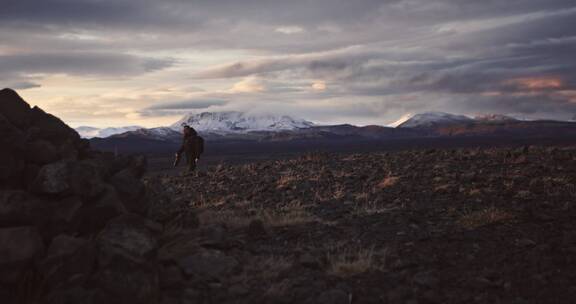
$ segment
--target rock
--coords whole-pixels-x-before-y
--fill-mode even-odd
[[[89,143],[84,143],[86,142],[81,141],[75,145],[72,141],[65,141],[65,142],[61,144],[58,148],[58,153],[61,159],[66,160],[70,160],[75,161],[76,159],[77,161],[80,156],[81,150],[89,147]]]
[[[193,235],[189,234],[180,235],[173,239],[169,240],[159,249],[158,253],[158,257],[160,261],[165,262],[175,262],[196,252],[201,250],[201,246],[198,244],[197,240]]]
[[[228,290],[229,293],[236,296],[241,296],[246,295],[250,293],[250,290],[248,289],[243,285],[239,284],[234,284],[236,285],[231,286]]]
[[[178,263],[186,275],[193,276],[199,279],[206,280],[218,280],[234,272],[235,268],[239,265],[238,261],[233,257],[226,255],[220,251],[207,249],[204,249],[197,253],[180,259]]]
[[[83,207],[81,212],[83,220],[79,231],[82,233],[94,233],[100,231],[106,224],[109,220],[122,214],[127,213],[126,209],[112,186],[108,186],[101,197],[94,203]]]
[[[17,157],[19,153],[18,148],[21,144],[20,141],[24,138],[20,131],[16,129],[0,115],[0,146],[3,148],[0,148],[0,189],[13,185],[21,189],[26,166],[25,162],[21,159]]]
[[[0,229],[0,281],[10,281],[17,280],[18,276],[22,275],[22,271],[26,269],[39,257],[44,253],[44,245],[40,235],[35,227],[29,226],[21,226],[23,227],[7,228]]]
[[[155,251],[158,245],[154,234],[148,220],[139,216],[130,214],[126,214],[113,219],[105,227],[98,237],[97,241],[100,251],[99,262],[105,264],[115,256],[120,256],[135,263],[143,263],[150,259],[155,255]]]
[[[44,247],[39,233],[36,228],[29,226],[21,226],[23,227],[7,228],[0,229],[0,264],[2,266],[20,262],[25,262],[29,261],[43,253]]]
[[[94,198],[105,190],[104,185],[99,175],[98,169],[92,163],[85,161],[78,162],[68,161],[58,161],[60,162],[51,163],[42,167],[33,183],[31,188],[35,193],[42,194],[61,194],[68,192],[86,198]]]
[[[324,292],[318,296],[316,303],[321,304],[349,304],[350,300],[349,298],[349,294],[341,290],[337,289],[333,289],[328,291]]]
[[[75,224],[80,221],[81,214],[80,214],[83,203],[81,199],[73,196],[64,198],[50,204],[50,222],[53,224],[61,222],[67,226],[69,226],[74,223]]]
[[[114,297],[117,303],[133,303],[152,304],[158,303],[160,295],[160,289],[158,271],[158,266],[154,263],[137,263],[132,259],[127,259],[125,255],[115,255],[106,261],[104,265],[99,265],[99,269],[94,278],[94,284],[103,289]]]
[[[67,142],[75,146],[79,146],[81,139],[77,132],[68,126],[58,118],[50,114],[48,114],[38,107],[34,107],[31,111],[31,126],[29,130],[31,140],[38,139],[46,140],[57,146],[59,146]]]
[[[64,288],[57,290],[53,291],[47,295],[43,303],[50,304],[70,304],[74,303],[91,304],[118,304],[118,302],[116,301],[101,289],[89,289],[81,286],[77,286],[72,288]]]
[[[25,134],[17,127],[9,121],[9,118],[0,113],[0,144],[4,147],[3,150],[8,151],[13,151],[21,149],[24,147],[25,138]]]
[[[0,114],[5,117],[14,125],[20,128],[24,128],[28,126],[30,122],[31,118],[31,112],[30,105],[25,101],[14,91],[10,89],[2,89],[0,92]]]
[[[96,197],[106,189],[100,175],[99,170],[96,165],[88,161],[80,161],[78,162],[71,162],[69,172],[69,182],[72,193],[81,197],[90,199]]]
[[[536,246],[536,242],[532,240],[527,238],[522,238],[524,239],[520,239],[516,240],[516,245],[520,247],[532,247]]]
[[[123,200],[126,206],[129,211],[141,214],[145,214],[147,207],[142,198],[145,193],[145,189],[144,185],[139,178],[135,176],[130,169],[124,169],[113,176],[110,181],[120,196]]]
[[[48,284],[53,288],[69,283],[69,279],[75,276],[80,275],[87,277],[91,274],[95,266],[96,254],[96,247],[94,243],[87,240],[66,235],[59,235],[53,239],[48,249],[47,257],[40,263],[40,268]]]
[[[131,157],[130,168],[132,172],[137,178],[141,178],[146,172],[147,166],[147,159],[145,156],[139,155],[137,156]]]
[[[63,161],[53,163],[43,166],[40,170],[38,174],[31,187],[32,191],[39,194],[59,194],[64,192],[70,189],[69,178],[69,162]]]
[[[437,278],[430,273],[426,272],[420,272],[413,276],[413,281],[417,284],[424,287],[433,288],[437,286],[439,282]]]
[[[387,294],[387,298],[389,303],[393,304],[400,303],[404,303],[406,299],[410,296],[411,292],[411,290],[408,286],[402,285],[390,290]]]
[[[255,238],[259,237],[264,236],[267,234],[263,221],[259,219],[253,219],[249,224],[246,230],[248,237]]]
[[[46,211],[45,205],[40,201],[26,192],[19,190],[7,190],[1,191],[0,189],[0,226],[10,226],[31,225],[42,221]]]
[[[185,279],[184,278],[182,272],[179,267],[172,265],[161,268],[159,274],[160,286],[163,288],[180,287],[183,283]]]
[[[24,155],[27,160],[34,163],[39,164],[45,164],[57,161],[61,157],[59,152],[54,145],[47,141],[43,140],[37,140],[26,144],[24,150]]]
[[[304,253],[298,257],[298,264],[299,264],[305,267],[315,269],[319,269],[321,265],[320,264],[319,260],[311,254],[309,253]]]

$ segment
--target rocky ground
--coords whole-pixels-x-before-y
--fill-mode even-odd
[[[153,213],[160,217],[168,210],[187,210],[198,214],[200,228],[179,234],[190,224],[186,217],[173,218],[165,224],[177,236],[166,242],[160,253],[171,252],[163,260],[174,264],[169,281],[175,284],[173,303],[180,303],[182,287],[200,303],[572,303],[576,293],[576,147],[551,148],[530,146],[522,148],[435,150],[356,154],[307,154],[295,159],[266,161],[236,166],[215,166],[190,177],[159,176],[148,178],[147,183],[163,189],[175,200],[168,205],[156,204]]]

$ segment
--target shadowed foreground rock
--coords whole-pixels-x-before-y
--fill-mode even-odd
[[[0,90],[0,200],[0,303],[158,303],[161,298],[159,275],[161,266],[156,257],[163,226],[147,218],[149,205],[158,194],[144,186],[140,179],[146,170],[146,160],[141,157],[119,157],[91,150],[87,142],[60,120],[36,107],[32,108],[11,89]]]

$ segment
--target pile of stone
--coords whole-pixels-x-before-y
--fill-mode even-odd
[[[91,150],[87,141],[80,138],[78,134],[59,119],[37,107],[32,108],[11,89],[0,90],[0,303],[157,303],[160,297],[159,264],[157,260],[158,241],[163,226],[148,218],[148,211],[153,194],[140,180],[146,169],[145,157],[120,157]]]

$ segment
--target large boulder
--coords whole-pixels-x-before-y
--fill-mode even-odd
[[[31,139],[41,139],[49,141],[58,146],[68,142],[76,146],[80,146],[81,139],[78,133],[63,122],[58,118],[45,112],[41,109],[35,106],[31,111],[31,126],[29,129],[29,135]]]
[[[116,299],[102,290],[100,289],[92,289],[81,286],[74,286],[65,288],[57,289],[48,294],[43,302],[47,304],[71,304],[75,303],[90,304],[117,304],[121,303]]]
[[[25,136],[24,132],[13,124],[4,114],[0,113],[0,142],[5,150],[13,151],[17,149],[21,148],[25,141]]]
[[[61,161],[48,164],[42,167],[32,184],[31,188],[35,193],[42,194],[60,194],[71,193],[86,198],[93,198],[97,196],[105,190],[105,188],[100,176],[98,168],[88,161]]]
[[[25,162],[19,158],[20,151],[24,144],[24,133],[12,124],[5,116],[0,113],[0,146],[2,147],[0,150],[0,188],[3,188],[7,186],[12,186],[19,185],[24,175],[25,167]]]
[[[110,181],[117,191],[120,196],[123,200],[128,210],[132,212],[142,214],[146,213],[146,203],[143,199],[146,190],[144,185],[138,177],[134,174],[132,170],[128,168],[117,173],[112,177]]]
[[[141,264],[125,258],[121,256],[115,256],[104,265],[100,265],[98,270],[93,279],[93,281],[97,286],[113,296],[116,303],[154,304],[158,303],[160,295],[160,289],[158,269],[158,264],[150,263]]]
[[[239,265],[238,261],[233,257],[227,255],[221,251],[208,249],[202,249],[196,253],[185,257],[178,260],[178,264],[186,275],[207,281],[213,280],[218,281],[231,274],[236,270]]]
[[[89,199],[94,198],[100,194],[106,189],[100,175],[100,171],[96,165],[89,161],[79,161],[77,162],[73,162],[70,171],[69,182],[73,193],[81,197]]]
[[[126,214],[113,219],[109,222],[104,229],[99,235],[97,240],[100,251],[100,263],[105,264],[115,256],[121,256],[136,263],[143,263],[149,260],[155,256],[158,245],[155,234],[161,229],[157,224],[149,220],[134,214]]]
[[[95,279],[99,286],[119,299],[121,303],[157,303],[159,295],[159,266],[155,261],[156,251],[158,244],[155,234],[159,232],[161,228],[155,223],[142,217],[131,214],[126,214],[111,220],[97,238],[97,242],[99,249],[98,261],[99,269],[96,275]]]
[[[41,165],[49,163],[56,161],[60,158],[60,154],[57,148],[51,143],[45,140],[37,140],[25,144],[24,149],[24,155],[28,161]]]
[[[43,222],[47,210],[45,204],[35,197],[24,191],[18,190],[0,190],[0,227],[28,225],[32,225],[36,223]]]
[[[31,186],[32,191],[39,194],[61,194],[70,189],[69,177],[70,173],[70,163],[65,161],[62,161],[54,163],[48,164],[42,167]]]
[[[0,281],[9,283],[13,283],[19,279],[25,270],[30,268],[36,259],[42,255],[44,251],[44,245],[40,235],[35,227],[29,226],[20,226],[22,227],[6,228],[0,229]]]
[[[81,276],[87,279],[92,273],[96,264],[96,247],[94,243],[88,240],[67,235],[59,235],[53,239],[47,251],[47,254],[40,264],[40,268],[44,277],[52,289],[64,286],[73,282],[73,280]]]
[[[85,204],[82,209],[81,216],[83,219],[79,232],[83,234],[93,234],[103,229],[109,220],[127,212],[126,208],[113,187],[109,185],[106,185],[102,195],[95,201],[90,204]]]
[[[31,112],[30,105],[25,101],[14,91],[10,89],[2,89],[0,92],[0,114],[7,118],[11,123],[20,128],[24,128],[28,126],[30,122],[31,118]]]

